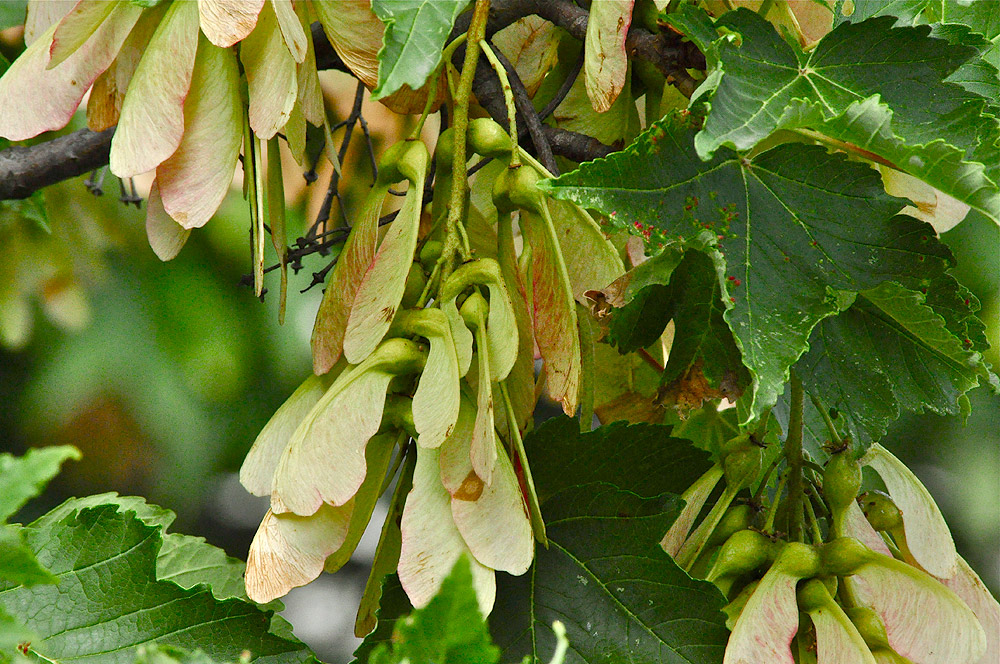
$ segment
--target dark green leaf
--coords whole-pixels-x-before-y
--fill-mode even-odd
[[[718,40],[719,35],[715,28],[712,18],[703,10],[690,4],[681,4],[675,11],[667,14],[665,18],[667,23],[676,29],[689,39],[704,53],[708,55],[713,43]]]
[[[24,540],[22,533],[22,527],[4,523],[0,528],[0,580],[28,586],[57,583],[57,579],[39,563],[31,549]]]
[[[1000,134],[997,118],[985,113],[986,101],[945,79],[980,52],[975,46],[933,38],[928,26],[893,28],[893,17],[878,18],[856,24],[844,23],[827,35],[809,53],[798,50],[782,39],[774,28],[755,13],[743,9],[726,14],[716,26],[741,34],[740,40],[724,39],[718,42],[720,80],[709,102],[711,110],[696,141],[700,156],[709,157],[722,145],[748,150],[776,129],[810,127],[838,140],[850,142],[1000,221],[996,156]]]
[[[421,88],[440,62],[447,39],[457,17],[468,6],[469,0],[373,0],[372,10],[386,25],[382,47],[378,55],[379,65],[378,84],[372,92],[372,99],[379,99],[390,95],[406,85],[415,90]]]
[[[571,648],[566,657],[566,664],[628,662],[638,664],[716,664],[721,661],[728,635],[721,610],[726,600],[712,584],[688,577],[658,545],[677,513],[682,502],[674,495],[643,498],[606,483],[570,487],[550,498],[543,509],[549,540],[549,549],[537,548],[535,566],[521,577],[499,576],[496,604],[491,619],[491,630],[506,662],[514,662],[525,656],[542,659],[554,650],[556,642],[551,625],[556,619],[565,624]]]
[[[472,582],[472,574],[469,560],[463,556],[456,563],[451,573],[444,580],[439,591],[425,607],[396,622],[391,644],[382,642],[367,660],[371,664],[402,664],[422,662],[438,664],[493,664],[498,661],[500,651],[491,643],[484,618],[480,612]]]
[[[54,660],[72,659],[95,662],[133,662],[136,646],[154,641],[186,648],[201,648],[213,658],[235,660],[245,649],[251,652],[253,662],[311,662],[312,655],[301,643],[272,634],[272,613],[240,599],[218,600],[207,586],[199,585],[187,590],[170,581],[157,579],[158,555],[162,546],[161,528],[146,524],[132,512],[121,513],[119,504],[107,504],[70,513],[58,520],[45,517],[24,528],[25,538],[38,557],[59,579],[59,585],[29,588],[0,584],[0,605],[13,615],[28,617],[27,625],[42,637],[32,643],[33,650]]]
[[[216,664],[216,660],[210,657],[202,650],[191,651],[186,649],[158,644],[140,645],[136,651],[135,664]]]
[[[526,437],[524,443],[540,502],[570,486],[595,482],[607,482],[644,497],[656,496],[665,493],[681,493],[710,466],[707,453],[692,446],[689,441],[670,437],[671,428],[663,425],[614,423],[586,433],[580,433],[578,421],[562,416],[547,421]]]
[[[705,399],[724,397],[735,401],[749,382],[749,377],[741,362],[740,352],[724,319],[725,308],[721,301],[721,289],[714,265],[704,253],[691,251],[687,254],[670,281],[668,298],[676,305],[673,315],[675,330],[669,356],[662,378],[667,397],[683,408],[698,408]]]
[[[952,318],[954,325],[969,322],[957,319],[955,310],[935,309],[924,294],[889,283],[861,294],[852,307],[841,315],[822,321],[810,341],[811,349],[795,367],[808,391],[817,395],[827,408],[834,408],[847,419],[851,436],[865,446],[884,435],[888,423],[898,417],[901,408],[916,411],[927,409],[939,414],[958,415],[961,409],[961,397],[983,379],[996,386],[997,380],[970,341],[956,337],[942,313]],[[935,295],[937,301],[943,300],[945,296]]]
[[[79,450],[70,446],[53,446],[30,449],[23,457],[15,457],[9,454],[0,454],[0,522],[4,522],[16,513],[26,502],[40,493],[51,479],[58,473],[62,463],[69,459],[79,460],[81,456]]]
[[[663,285],[653,285],[640,290],[625,307],[614,309],[610,315],[607,341],[614,346],[623,354],[650,346],[660,338],[675,309],[674,303],[670,297],[671,288]]]
[[[816,323],[841,309],[834,290],[861,291],[892,278],[917,288],[943,272],[951,257],[928,224],[893,214],[901,208],[900,201],[885,194],[876,171],[815,146],[784,144],[748,159],[723,147],[706,163],[696,155],[691,133],[680,119],[668,117],[652,126],[631,147],[546,183],[552,194],[601,211],[626,228],[651,231],[651,241],[668,241],[698,247],[717,242],[712,254],[724,287],[725,318],[755,380],[750,412],[755,414],[774,403],[786,380],[788,367],[806,350],[809,333]]]

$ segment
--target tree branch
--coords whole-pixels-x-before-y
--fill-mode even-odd
[[[0,200],[27,198],[43,187],[84,174],[108,163],[111,139],[114,129],[98,133],[85,129],[29,147],[10,147],[0,152]]]
[[[39,189],[86,173],[107,164],[114,128],[98,133],[85,129],[29,147],[11,147],[0,152],[0,200],[26,198]],[[690,95],[696,83],[684,71],[685,67],[705,68],[704,57],[692,44],[682,42],[679,36],[664,34],[655,35],[633,24],[626,40],[626,47],[631,55],[649,61],[680,89]],[[487,30],[488,37],[524,16],[537,15],[568,31],[576,39],[585,40],[588,12],[569,0],[493,0]],[[586,161],[609,154],[613,149],[586,135],[542,125],[541,130],[553,153],[577,161]],[[481,105],[502,125],[506,126],[506,111],[498,81],[490,68],[482,63],[477,68],[473,89]],[[312,26],[317,65],[321,69],[348,70],[317,23]],[[467,31],[469,18],[466,13],[456,23],[453,36]],[[526,117],[524,127],[533,126]]]

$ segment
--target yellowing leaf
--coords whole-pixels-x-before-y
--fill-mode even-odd
[[[419,228],[424,182],[429,156],[422,141],[414,141],[409,144],[403,161],[413,160],[414,177],[410,182],[403,205],[384,237],[373,260],[366,271],[354,299],[344,338],[344,355],[353,363],[360,362],[372,352],[388,331],[403,296],[406,278],[415,249]]]
[[[504,451],[500,448],[491,484],[485,485],[478,499],[472,500],[463,499],[462,493],[453,493],[451,500],[452,517],[465,542],[476,559],[487,567],[519,576],[528,570],[533,557],[534,541],[531,526],[516,475],[510,460]]]
[[[89,39],[105,19],[109,16],[119,3],[118,1],[98,0],[81,0],[71,11],[64,16],[57,26],[50,49],[50,61],[46,68],[50,69],[62,63]]]
[[[298,94],[297,82],[298,74],[295,61],[285,44],[272,5],[266,5],[260,12],[256,27],[244,40],[240,49],[240,57],[246,73],[249,96],[249,123],[255,134],[263,140],[271,139],[287,123]]]
[[[376,183],[368,193],[361,213],[352,227],[329,280],[317,314],[311,339],[314,373],[321,374],[328,372],[342,354],[344,338],[356,293],[369,266],[375,255],[379,219],[385,197],[389,188],[389,183]]]
[[[365,446],[380,428],[388,385],[396,375],[412,373],[423,367],[424,355],[417,345],[405,339],[392,339],[385,341],[365,362],[343,373],[318,402],[295,431],[279,462],[274,478],[271,499],[272,510],[278,513],[288,511],[305,516],[315,513],[323,503],[343,505],[354,496],[366,477]]]
[[[805,551],[805,545],[793,542],[785,545],[775,562],[762,579],[742,610],[730,637],[725,653],[724,664],[741,664],[763,662],[770,664],[795,664],[789,645],[798,628],[799,620],[796,599],[796,584],[802,578],[813,575],[815,571],[811,569],[810,554]]]
[[[604,112],[611,108],[625,84],[628,66],[627,54],[625,50],[625,42],[631,22],[632,7],[634,0],[603,0],[592,3],[587,26],[584,72],[587,92],[594,109],[599,112]]]
[[[153,169],[171,155],[179,146],[184,130],[184,101],[188,94],[198,43],[198,20],[196,3],[180,2],[171,4],[156,30],[137,67],[128,88],[121,112],[120,120],[111,145],[110,170],[119,177],[130,177]]]
[[[400,312],[397,323],[401,331],[422,336],[430,342],[430,349],[426,363],[414,393],[412,406],[414,425],[419,435],[416,442],[423,447],[439,447],[451,434],[459,414],[460,394],[460,380],[458,360],[450,325],[444,313],[437,308]]]
[[[326,558],[340,547],[347,535],[349,521],[354,508],[353,500],[341,506],[322,505],[314,515],[300,516],[293,514],[276,514],[269,510],[262,521],[252,542],[247,559],[246,580],[247,597],[256,602],[265,603],[284,595],[292,588],[304,585],[315,579],[322,572]]]
[[[475,560],[452,519],[449,494],[442,485],[439,476],[438,449],[418,448],[416,465],[413,476],[413,487],[407,497],[400,524],[402,543],[397,571],[401,584],[414,607],[424,607],[436,593],[460,556],[464,554],[470,558],[474,586],[480,608],[485,616],[492,610],[496,591],[494,571]]]
[[[867,465],[877,472],[887,487],[889,495],[903,514],[903,525],[907,546],[917,563],[931,574],[939,578],[951,578],[957,570],[957,554],[950,530],[935,502],[928,491],[914,474],[888,450],[876,443],[861,460],[862,465]]]
[[[547,389],[554,400],[561,402],[564,412],[569,415],[574,414],[578,404],[581,364],[575,305],[567,273],[551,222],[534,213],[521,210],[521,229],[530,244],[533,281],[532,286],[533,323],[536,343],[545,362]]]
[[[191,231],[181,226],[166,213],[160,198],[158,183],[154,181],[147,202],[146,229],[148,240],[153,251],[160,260],[167,261],[175,257],[186,243]]]
[[[129,2],[116,7],[112,14],[97,30],[89,40],[58,67],[48,70],[49,52],[56,26],[52,25],[23,52],[0,79],[0,108],[5,109],[0,115],[0,136],[15,141],[25,140],[41,133],[64,127],[78,108],[82,98],[94,81],[111,63],[142,11]],[[31,100],[30,107],[25,101]]]
[[[165,211],[182,226],[189,229],[202,226],[215,214],[229,190],[237,163],[242,139],[242,104],[239,91],[239,72],[235,54],[229,49],[220,49],[201,37],[189,92],[184,104],[185,126],[183,137],[176,151],[157,167],[156,172]]]
[[[494,35],[492,39],[494,47],[499,49],[514,66],[529,95],[533,97],[547,74],[557,64],[558,58],[559,35],[555,25],[535,14],[521,18]]]
[[[253,495],[262,496],[270,494],[272,487],[275,470],[283,453],[295,431],[327,390],[334,377],[329,375],[321,377],[311,374],[303,382],[276,411],[258,435],[250,449],[240,469],[240,481],[244,488]]]
[[[303,63],[307,54],[307,36],[293,6],[292,0],[270,0],[284,41],[294,60],[298,63]]]
[[[222,48],[228,48],[249,35],[254,28],[264,4],[264,0],[197,0],[201,30],[212,43]]]
[[[854,574],[844,580],[852,589],[859,602],[874,609],[884,623],[889,643],[897,653],[915,662],[926,664],[974,664],[986,650],[986,637],[974,613],[957,595],[936,580],[911,565],[880,554],[870,553],[871,561],[861,566]]]

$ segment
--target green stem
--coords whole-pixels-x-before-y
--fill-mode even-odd
[[[683,545],[676,558],[676,563],[686,571],[690,571],[717,526],[740,490],[737,486],[727,486],[720,498],[702,522]]]
[[[539,503],[528,461],[510,397],[505,381],[499,381],[498,385],[504,404],[508,419],[508,426],[521,467],[524,474],[524,478],[528,493],[529,513],[532,528],[536,538],[547,548],[548,543],[544,521],[541,516]]]
[[[831,440],[838,448],[842,447],[844,443],[843,439],[839,434],[829,414],[828,410],[816,396],[810,393],[810,398],[813,405],[820,414],[824,421],[831,436]]]
[[[754,493],[751,500],[755,502],[760,500],[761,497],[766,488],[771,476],[783,457],[777,456],[769,465],[757,489]]]
[[[506,70],[495,54],[486,40],[481,40],[479,44],[483,52],[495,71],[501,83],[507,109],[510,139],[512,148],[510,162],[510,168],[520,167],[520,152],[518,148],[518,135],[516,121],[516,108],[512,90]]]
[[[816,514],[812,505],[812,501],[807,498],[804,501],[805,509],[812,535],[813,543],[817,545],[823,542],[823,537]]]
[[[790,405],[789,426],[784,447],[784,452],[789,471],[787,504],[788,509],[789,541],[801,541],[802,534],[803,498],[803,453],[802,449],[803,433],[804,390],[800,380],[793,371],[790,380]]]
[[[788,473],[786,472],[781,477],[776,489],[774,499],[769,507],[762,532],[769,534],[774,532],[773,529],[775,519],[780,498],[788,479]]]
[[[459,251],[460,235],[458,227],[464,217],[467,180],[467,144],[468,115],[472,84],[480,51],[477,45],[484,38],[490,5],[490,0],[477,0],[467,35],[467,45],[461,74],[455,94],[453,117],[454,141],[452,170],[453,178],[447,220],[445,245],[442,254],[443,263],[442,274],[442,282],[446,281],[452,270],[455,254]]]
[[[763,0],[763,1],[758,10],[758,14],[763,18],[766,18],[768,14],[775,4],[775,0]]]

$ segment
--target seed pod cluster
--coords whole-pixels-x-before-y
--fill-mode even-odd
[[[435,158],[437,168],[431,201],[423,199],[431,158],[422,141],[404,140],[384,152],[376,178],[332,271],[312,334],[313,373],[277,412],[259,436],[244,462],[240,479],[251,493],[270,496],[271,506],[251,546],[246,578],[248,594],[256,601],[268,601],[343,565],[350,557],[396,467],[403,466],[358,621],[359,634],[369,630],[382,576],[395,570],[414,607],[425,605],[460,556],[468,556],[481,609],[489,614],[495,596],[495,570],[522,575],[532,563],[535,537],[545,536],[520,438],[530,424],[536,396],[533,349],[537,343],[545,364],[549,392],[572,414],[578,403],[580,353],[574,296],[544,196],[535,185],[542,172],[531,165],[501,172],[466,199],[461,231],[470,242],[457,263],[446,223],[451,208],[453,129],[442,133]],[[470,150],[485,156],[511,158],[511,141],[493,121],[474,120],[468,134]],[[383,232],[379,225],[389,188],[406,188],[401,209]],[[518,211],[524,246],[518,259],[512,215]],[[499,225],[487,218],[500,211]]]

